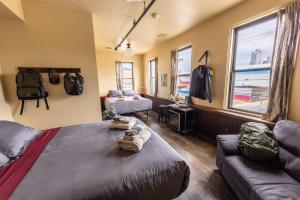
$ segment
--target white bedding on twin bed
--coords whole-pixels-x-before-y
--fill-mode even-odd
[[[124,101],[120,101],[120,98],[116,97],[107,97],[105,100],[105,106],[107,110],[115,110],[120,114],[132,113],[135,112],[148,110],[152,109],[152,100],[138,96],[139,98],[139,100],[134,100],[134,96],[126,96],[125,98],[124,96]]]

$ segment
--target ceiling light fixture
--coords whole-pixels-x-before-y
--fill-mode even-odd
[[[132,50],[131,45],[130,43],[127,43],[127,47],[124,51],[124,53],[123,51],[124,55],[128,56],[129,57],[135,55],[135,52]]]
[[[116,52],[121,46],[126,39],[134,29],[141,20],[152,6],[155,2],[157,0],[151,0],[151,1],[147,7],[145,1],[144,2],[144,10],[140,17],[136,20],[134,18],[133,23],[133,25],[131,29],[129,30],[125,36],[126,37],[122,37],[122,40],[116,45],[114,49],[115,49]],[[127,44],[127,50],[128,48],[132,50],[130,46],[130,43]],[[131,0],[132,1],[137,1],[135,0]],[[128,0],[126,0],[128,1],[130,1]]]
[[[160,17],[161,16],[157,13],[155,12],[151,14],[151,16],[154,20],[158,20]]]
[[[156,36],[161,39],[163,39],[167,37],[167,34],[163,33],[159,34]]]

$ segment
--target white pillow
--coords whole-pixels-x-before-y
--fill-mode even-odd
[[[123,95],[121,90],[109,90],[109,93],[110,97],[118,97]]]
[[[22,154],[30,143],[39,133],[39,131],[35,129],[21,125],[21,124],[15,122],[5,121],[0,121],[0,152],[2,153],[9,158],[17,157],[18,156]]]
[[[122,90],[124,96],[131,96],[135,95],[135,94],[134,90],[130,89],[124,89],[126,90]]]

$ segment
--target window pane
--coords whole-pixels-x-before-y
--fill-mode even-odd
[[[189,46],[178,51],[178,58],[177,63],[178,63],[177,67],[178,69],[177,74],[176,93],[176,94],[180,94],[182,96],[187,96],[189,95],[191,74],[192,68],[191,64],[192,54],[192,48],[193,47]]]
[[[253,112],[261,113],[266,112],[268,103],[269,91],[269,84],[270,70],[259,70],[261,71],[235,72],[235,77],[234,81],[235,83],[233,93],[233,98],[232,107],[235,108]]]
[[[125,62],[123,62],[121,66],[122,68],[121,78],[122,80],[122,89],[133,89],[133,63]]]
[[[180,76],[177,78],[177,82],[176,93],[181,95],[184,96],[188,96],[189,94],[191,78],[191,76]]]
[[[123,78],[132,78],[132,72],[133,68],[132,63],[122,63],[123,73]]]
[[[261,68],[270,67],[272,56],[276,31],[276,21],[277,21],[275,17],[244,27],[236,29],[236,43],[235,68],[236,70],[245,69]]]
[[[155,93],[155,86],[156,82],[155,84],[156,71],[155,64],[155,60],[150,60],[149,65],[150,63],[150,93],[153,94]]]
[[[155,77],[156,73],[155,72],[155,62],[156,61],[152,60],[150,62],[150,73],[151,77]]]
[[[123,85],[122,89],[133,89],[133,80],[131,79],[123,79]]]
[[[191,74],[191,65],[192,49],[193,48],[189,47],[178,51],[178,75],[185,74]]]
[[[230,107],[236,109],[258,113],[262,113],[266,112],[268,103],[271,72],[270,67],[273,54],[274,43],[276,32],[276,16],[264,19],[239,28],[235,29],[235,51],[234,59],[235,63],[233,65],[231,92]]]
[[[151,78],[150,81],[151,94],[154,94],[155,92],[155,78]]]

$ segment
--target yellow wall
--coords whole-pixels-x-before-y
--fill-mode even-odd
[[[162,73],[167,72],[168,76],[168,86],[170,85],[170,75],[171,71],[170,56],[171,49],[172,50],[192,43],[192,66],[195,67],[199,65],[198,60],[205,50],[209,50],[209,64],[214,70],[214,74],[212,78],[212,83],[213,101],[210,105],[207,101],[201,100],[197,100],[196,103],[202,105],[217,108],[225,108],[224,104],[227,94],[226,89],[227,79],[226,72],[227,74],[229,56],[231,33],[232,27],[246,21],[251,20],[275,10],[290,1],[288,0],[269,0],[265,1],[259,0],[248,0],[219,15],[180,35],[172,39],[159,44],[153,49],[144,55],[144,62],[145,80],[149,80],[149,60],[154,57],[158,56],[158,72],[159,78]],[[297,64],[292,91],[291,100],[290,119],[300,122],[300,93],[299,95],[300,83],[300,59],[298,59]],[[159,96],[169,98],[170,91],[170,87],[167,87],[162,88],[159,79]],[[145,81],[145,90],[148,95],[150,90],[149,81]]]
[[[298,46],[298,50],[296,62],[296,67],[294,72],[293,81],[291,89],[292,92],[290,97],[289,114],[289,119],[299,122],[300,122],[300,103],[299,105],[300,99],[300,59],[300,43]]]
[[[8,103],[5,95],[4,95],[2,83],[3,85],[3,83],[1,71],[1,65],[0,67],[0,120],[7,120],[12,121],[12,117],[10,107]]]
[[[39,129],[89,122],[94,122],[100,120],[100,111],[99,94],[93,33],[92,15],[46,4],[31,0],[27,0],[23,2],[24,15],[26,16],[26,23],[19,21],[0,19],[0,65],[2,66],[3,78],[5,85],[4,89],[8,98],[14,120]],[[84,92],[82,96],[67,96],[64,90],[63,82],[56,86],[50,84],[45,73],[44,78],[45,86],[50,95],[49,99],[50,110],[46,110],[42,100],[39,108],[35,108],[36,102],[26,102],[23,116],[19,116],[20,106],[20,102],[17,98],[16,91],[15,77],[18,66],[65,67],[81,67],[82,73],[85,79]]]
[[[128,57],[119,52],[114,51],[110,50],[97,50],[96,54],[97,58],[97,69],[98,73],[99,87],[100,95],[103,96],[107,95],[109,89],[117,89],[116,80],[116,71],[115,62],[118,61],[129,62],[133,62],[134,64],[134,87],[136,93],[143,93],[144,87],[143,61],[143,59],[142,55],[137,55],[130,57]]]
[[[22,0],[0,0],[0,3],[4,4],[7,8],[11,10],[18,18],[24,21],[24,17],[22,5]]]

